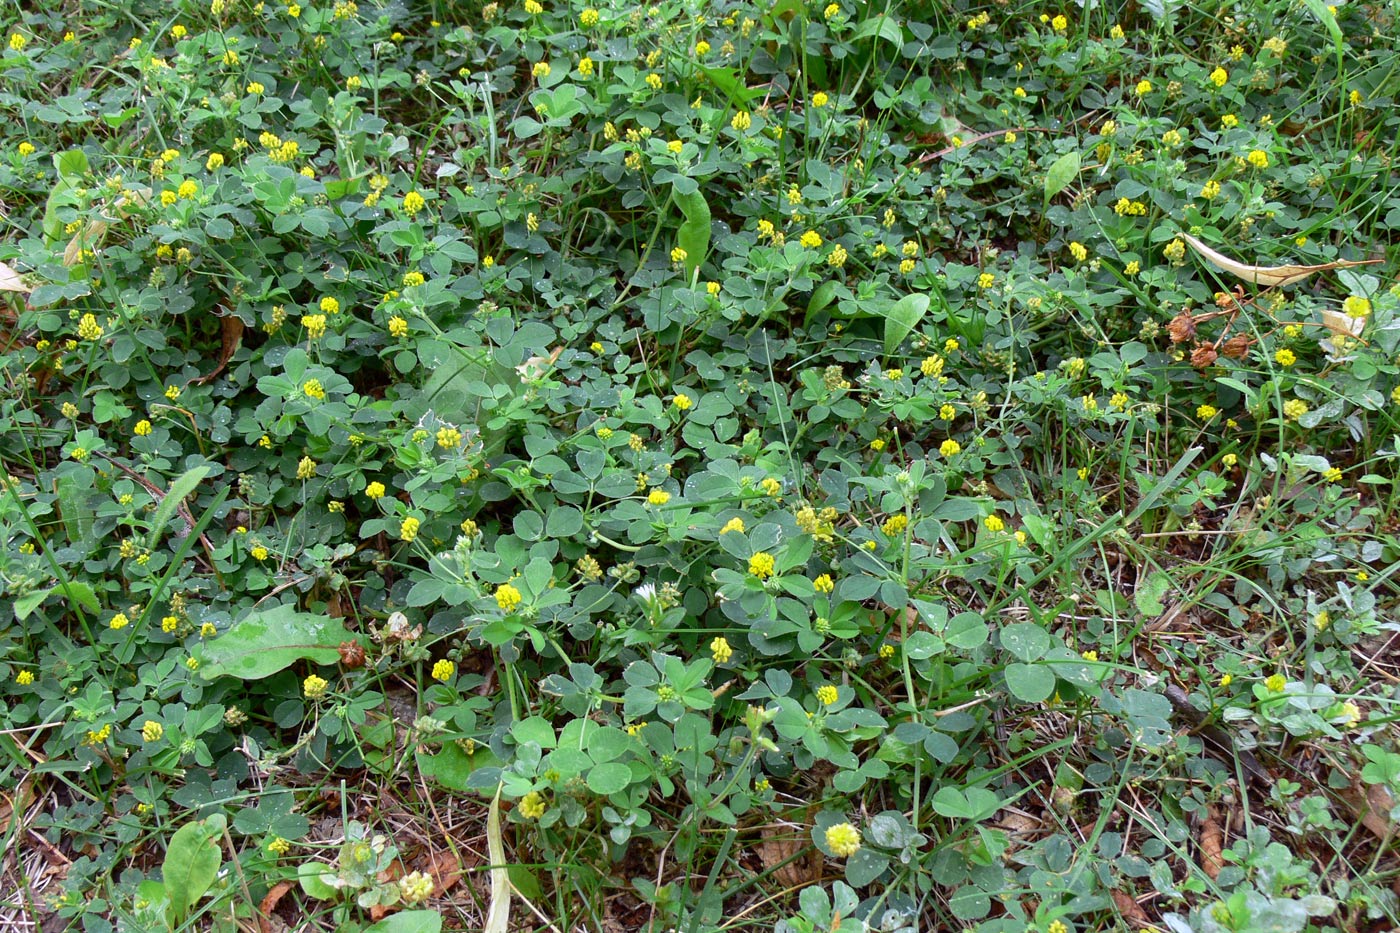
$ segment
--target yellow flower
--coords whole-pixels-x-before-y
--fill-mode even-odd
[[[1074,241],[1069,244],[1069,250],[1076,261],[1083,262],[1088,256],[1087,250],[1079,241]]]
[[[819,91],[812,96],[812,105],[817,108],[825,107],[829,101],[829,97],[825,92]]]
[[[315,674],[311,674],[303,680],[303,692],[306,697],[310,699],[317,699],[325,695],[329,686],[329,682]]]
[[[103,329],[97,322],[95,316],[90,313],[85,313],[81,317],[77,331],[80,338],[87,340],[95,340],[100,339],[103,334]]]
[[[35,676],[32,671],[22,670],[15,677],[16,684],[20,686],[30,686],[35,680]]]
[[[711,642],[710,646],[712,657],[715,663],[720,664],[728,662],[731,658],[733,654],[733,649],[723,636],[715,637]]]
[[[326,329],[326,316],[318,314],[307,315],[302,318],[302,325],[306,330],[309,339],[318,339],[325,335]]]
[[[28,41],[26,37],[16,31],[10,35],[8,42],[10,49],[17,51],[22,51]]]
[[[315,477],[317,466],[316,461],[309,457],[303,457],[298,464],[296,475],[298,479],[305,480]]]
[[[426,202],[422,195],[416,191],[410,191],[402,198],[402,206],[404,211],[410,216],[414,215],[426,206]]]
[[[730,124],[733,129],[742,132],[748,130],[752,124],[752,119],[751,115],[748,111],[740,110],[733,117]]]
[[[835,268],[840,268],[844,265],[848,258],[848,251],[838,243],[827,257],[827,264]]]
[[[678,393],[671,399],[671,404],[680,411],[685,411],[691,408],[693,404],[693,400],[687,395],[683,393]]]
[[[455,672],[455,665],[453,661],[442,659],[434,663],[431,673],[432,678],[441,682],[445,682],[451,679]]]
[[[739,517],[733,517],[721,529],[720,534],[731,532],[736,532],[743,533],[745,530],[745,525],[743,519]]]
[[[1367,298],[1359,296],[1353,295],[1344,300],[1342,312],[1352,317],[1362,318],[1368,316],[1372,310],[1371,302]]]
[[[1265,680],[1265,688],[1271,692],[1276,693],[1283,692],[1287,684],[1287,680],[1284,675],[1276,673]]]
[[[1063,15],[1056,15],[1051,22],[1052,28],[1056,31],[1062,32],[1066,30],[1068,26],[1068,19]]]
[[[1267,168],[1270,164],[1268,155],[1264,151],[1255,149],[1251,151],[1246,158],[1247,162],[1252,166],[1259,169]]]
[[[591,77],[595,69],[595,62],[588,56],[583,56],[578,63],[578,71],[585,77]]]
[[[109,628],[113,630],[120,630],[126,627],[130,621],[124,613],[118,612],[109,621]]]
[[[17,150],[21,157],[26,157],[33,154],[36,150],[35,146],[26,140],[18,145]]]
[[[435,440],[438,446],[445,449],[452,449],[457,447],[461,443],[462,437],[461,431],[453,427],[444,426],[438,429],[435,436]]]
[[[996,533],[1004,530],[1005,526],[1004,520],[995,514],[990,514],[984,520],[984,525],[988,531]]]
[[[146,720],[143,725],[141,732],[142,740],[147,743],[159,741],[164,736],[164,729],[162,724],[153,720]]]
[[[373,481],[366,486],[364,493],[369,499],[376,500],[384,496],[386,491],[384,484],[377,481]]]
[[[267,842],[267,849],[274,854],[279,855],[286,855],[291,849],[291,843],[287,840],[281,837],[277,837]]]
[[[688,255],[686,250],[678,246],[671,250],[670,256],[671,262],[678,265],[685,262]]]
[[[703,40],[695,43],[694,50],[697,57],[703,57],[709,53],[711,49],[711,47],[709,43]]]
[[[818,576],[813,582],[814,589],[819,593],[830,594],[834,589],[834,583],[830,575],[825,573]]]
[[[671,494],[665,490],[659,489],[652,489],[648,496],[648,501],[651,505],[658,506],[665,505],[671,499]]]
[[[1284,403],[1283,408],[1283,415],[1289,420],[1297,420],[1307,413],[1309,409],[1307,404],[1300,399],[1294,398]]]
[[[771,497],[777,497],[781,493],[782,485],[778,479],[771,477],[767,477],[759,483],[760,489],[767,495]]]
[[[421,526],[420,520],[410,515],[402,520],[400,531],[400,539],[409,543],[415,539]]]
[[[888,536],[893,537],[902,534],[908,526],[908,519],[906,515],[898,514],[891,517],[884,522],[881,527],[882,532]]]
[[[260,95],[265,91],[265,87],[262,83],[254,81],[249,83],[246,87],[246,92],[250,95]]]
[[[1140,97],[1152,92],[1153,86],[1149,80],[1143,79],[1136,85],[1135,90],[1136,94]]]
[[[1110,38],[1117,40],[1124,39],[1125,33],[1121,25],[1115,24],[1110,31]]]
[[[1216,67],[1209,76],[1209,80],[1218,88],[1223,87],[1228,81],[1228,72],[1222,67]]]
[[[543,795],[537,791],[531,791],[522,798],[520,804],[520,813],[528,819],[539,819],[548,811],[548,805]]]
[[[302,386],[302,391],[307,397],[318,400],[323,400],[326,395],[325,391],[319,380],[313,378],[305,381]]]
[[[512,585],[508,583],[500,585],[496,590],[494,597],[500,609],[507,612],[513,611],[523,600],[521,593]]]
[[[841,6],[837,3],[834,2],[827,5],[823,12],[824,19],[830,20],[841,13]]]
[[[654,72],[647,75],[645,81],[653,90],[658,90],[662,87],[663,81],[659,74]]]
[[[1204,420],[1208,420],[1214,417],[1218,414],[1218,410],[1215,406],[1208,404],[1203,404],[1197,407],[1196,413],[1198,418]]]
[[[765,579],[771,576],[775,569],[775,560],[772,555],[766,552],[757,552],[749,559],[748,570],[750,574],[760,579]]]
[[[983,290],[990,289],[995,283],[996,279],[994,274],[989,272],[984,272],[979,275],[977,282],[978,287]]]
[[[591,27],[597,24],[600,18],[598,10],[591,8],[586,8],[579,14],[579,21],[582,26],[587,27]]]
[[[817,699],[824,705],[828,706],[834,704],[839,698],[839,692],[836,686],[825,684],[817,688],[816,693]]]
[[[956,440],[950,439],[946,439],[940,446],[939,451],[942,456],[949,459],[961,452],[961,446]]]
[[[388,323],[388,328],[390,335],[396,338],[402,338],[408,334],[408,323],[404,318],[398,315],[394,315],[389,318]]]
[[[802,246],[814,249],[820,247],[823,241],[820,235],[815,230],[808,230],[801,235],[799,242]]]
[[[541,61],[536,63],[532,66],[532,75],[537,79],[548,77],[551,72],[551,66],[546,62]]]
[[[1293,351],[1286,348],[1277,350],[1274,355],[1275,361],[1285,367],[1292,367],[1296,362],[1297,358]]]
[[[858,830],[848,822],[842,822],[828,828],[825,833],[825,840],[827,847],[838,857],[847,858],[856,853],[861,847],[861,836]]]

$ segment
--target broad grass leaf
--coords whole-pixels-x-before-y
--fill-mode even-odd
[[[904,296],[885,311],[884,351],[887,355],[893,352],[915,327],[928,311],[931,303],[930,295],[917,293]]]
[[[410,910],[401,912],[385,918],[365,929],[364,933],[440,933],[442,926],[442,917],[434,910]]]
[[[684,221],[677,230],[677,244],[686,254],[685,265],[688,277],[693,278],[696,271],[704,260],[708,250],[711,236],[711,211],[703,195],[699,190],[686,194],[681,194],[677,186],[673,184],[673,197],[685,217]]]
[[[1047,171],[1044,186],[1044,201],[1047,206],[1052,198],[1066,188],[1079,174],[1081,166],[1081,160],[1080,153],[1076,150],[1064,154],[1054,161]]]
[[[166,892],[170,902],[171,920],[178,927],[198,900],[206,894],[216,879],[222,859],[219,841],[226,824],[223,815],[214,815],[205,820],[188,823],[179,829],[171,838],[162,868],[162,874]]]
[[[294,606],[280,605],[263,611],[256,611],[237,623],[227,632],[207,644],[199,672],[207,681],[228,675],[244,680],[257,680],[279,672],[302,658],[326,665],[337,663],[340,657],[338,645],[353,638],[339,619],[299,611]]]

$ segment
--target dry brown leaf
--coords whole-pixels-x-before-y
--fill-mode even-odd
[[[805,850],[809,848],[807,840],[799,829],[775,824],[769,824],[762,827],[762,839],[756,846],[757,854],[765,869],[772,871],[778,882],[789,888],[814,883],[820,879],[821,864],[819,858],[814,859]]]
[[[258,920],[261,933],[273,933],[274,928],[271,919],[273,912],[282,898],[294,886],[292,881],[282,881],[272,887],[259,905],[259,916]]]
[[[436,853],[426,859],[419,869],[432,877],[434,885],[433,890],[433,895],[438,896],[455,886],[461,880],[461,865],[458,859],[451,851],[444,850]]]
[[[556,362],[563,349],[562,345],[549,352],[549,356],[533,356],[515,369],[523,381],[532,381],[542,377]]]
[[[1250,283],[1267,287],[1282,287],[1299,282],[1315,273],[1378,263],[1383,260],[1372,260],[1356,261],[1342,260],[1316,265],[1298,265],[1294,264],[1270,267],[1244,264],[1231,259],[1209,247],[1193,236],[1182,232],[1181,238],[1206,260],[1220,269]]]
[[[1124,920],[1137,927],[1142,928],[1152,926],[1151,922],[1147,915],[1133,897],[1122,891],[1114,890],[1109,893]]]
[[[0,262],[0,291],[28,293],[33,290],[23,282],[19,274],[8,265]]]
[[[1364,826],[1378,838],[1385,841],[1392,834],[1392,827],[1388,815],[1395,804],[1394,799],[1387,788],[1381,785],[1369,785],[1363,790],[1358,780],[1351,787],[1340,792],[1340,796]]]
[[[195,380],[197,384],[207,384],[220,374],[226,367],[228,362],[236,351],[241,342],[245,327],[243,321],[237,315],[229,313],[221,317],[221,348],[219,362],[215,369],[207,375]]]
[[[1213,880],[1217,879],[1224,865],[1222,852],[1224,840],[1224,833],[1217,808],[1209,807],[1201,827],[1199,840],[1201,869]]]

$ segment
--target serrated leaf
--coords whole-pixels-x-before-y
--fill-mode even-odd
[[[1134,592],[1134,603],[1139,612],[1148,618],[1159,618],[1166,610],[1162,600],[1172,587],[1171,578],[1161,571],[1155,571],[1139,582]]]
[[[208,476],[212,468],[207,465],[200,465],[188,471],[173,481],[153,516],[147,538],[147,548],[154,548],[158,542],[162,533],[184,499]]]
[[[300,659],[308,659],[323,665],[335,664],[340,658],[338,645],[353,638],[339,619],[302,612],[289,605],[281,605],[262,611],[256,611],[237,623],[227,632],[207,644],[199,672],[207,681],[228,675],[244,680],[261,679],[284,669]]]

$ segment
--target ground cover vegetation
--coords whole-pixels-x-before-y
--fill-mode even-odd
[[[6,930],[681,930],[1274,931],[1390,929],[1400,914],[1394,846],[1398,441],[1396,7],[1382,2],[1094,3],[702,2],[72,2],[7,5],[0,15],[0,459],[0,817]]]

